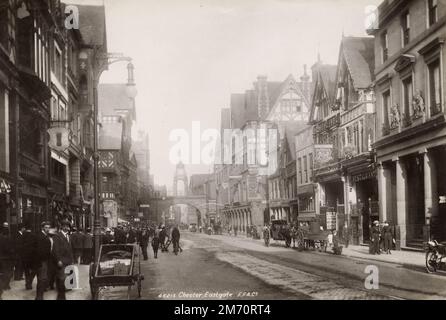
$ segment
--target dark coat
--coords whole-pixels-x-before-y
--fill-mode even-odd
[[[46,235],[41,231],[40,230],[37,234],[36,239],[36,262],[39,263],[50,260],[51,256],[51,243],[47,235]]]
[[[114,237],[116,245],[117,244],[125,244],[126,242],[126,235],[124,230],[120,229],[116,229],[115,232]]]
[[[160,239],[159,238],[155,236],[152,240],[151,244],[154,249],[157,249],[159,246]]]
[[[13,243],[10,238],[6,235],[2,233],[0,233],[0,263],[1,265],[1,261],[7,261],[14,260],[14,252]]]
[[[149,239],[149,235],[147,231],[145,234],[139,234],[139,237],[138,242],[139,242],[141,247],[145,247],[148,246]]]
[[[52,238],[54,239],[53,250],[53,254],[54,260],[56,263],[60,261],[65,266],[73,264],[74,259],[73,258],[72,246],[61,232],[59,232]]]
[[[135,243],[137,240],[137,233],[133,230],[129,230],[128,234],[127,235],[127,241],[125,242],[130,243]]]
[[[90,233],[84,233],[83,238],[83,248],[85,249],[89,249],[93,248],[93,235]]]
[[[103,244],[109,244],[113,243],[114,239],[113,235],[109,234],[105,233],[107,234],[104,234],[101,238],[102,245]]]
[[[84,235],[80,232],[76,232],[72,234],[71,233],[70,239],[71,245],[73,249],[82,249],[83,247],[83,239]]]
[[[172,240],[179,240],[180,238],[180,232],[178,228],[173,228],[172,233]]]
[[[25,231],[21,239],[22,242],[21,247],[20,257],[22,261],[28,262],[35,261],[35,255],[37,248],[37,236],[33,233],[30,231]]]

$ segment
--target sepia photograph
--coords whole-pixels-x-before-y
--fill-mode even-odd
[[[280,309],[274,303],[307,300],[446,300],[446,0],[0,0],[0,300],[5,300],[138,301],[168,301],[163,310],[167,318],[271,317]]]

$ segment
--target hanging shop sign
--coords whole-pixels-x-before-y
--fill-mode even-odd
[[[49,139],[48,145],[53,149],[57,151],[62,152],[66,150],[69,146],[70,143],[69,138],[69,130],[65,128],[59,127],[55,127],[48,129]]]

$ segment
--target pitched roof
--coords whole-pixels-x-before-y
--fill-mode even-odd
[[[357,90],[360,89],[368,88],[373,81],[374,69],[374,37],[343,37],[341,44],[341,52],[343,55],[353,81],[353,85]]]
[[[320,75],[325,89],[330,98],[332,98],[333,97],[335,93],[336,79],[337,66],[335,65],[320,65],[319,68]]]
[[[294,160],[296,159],[296,154],[295,135],[309,126],[305,121],[291,121],[286,123],[285,124],[285,136],[291,155],[291,159]]]
[[[79,29],[83,39],[86,44],[89,45],[101,46],[106,45],[106,23],[105,8],[104,6],[84,5],[75,5],[79,10]]]
[[[122,111],[125,110],[132,112],[132,115],[134,119],[136,118],[135,114],[135,110],[133,100],[128,97],[126,92],[127,84],[100,84],[98,90],[98,98],[99,112],[103,115],[114,115],[118,114],[118,110]]]
[[[99,149],[104,150],[120,150],[122,146],[122,134],[123,126],[122,122],[114,122],[112,123],[103,123],[99,131],[98,144]]]

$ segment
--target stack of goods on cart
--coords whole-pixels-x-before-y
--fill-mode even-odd
[[[112,251],[104,254],[101,258],[99,269],[99,275],[105,276],[108,275],[129,275],[131,263],[132,261],[131,257],[131,253],[127,251]]]

